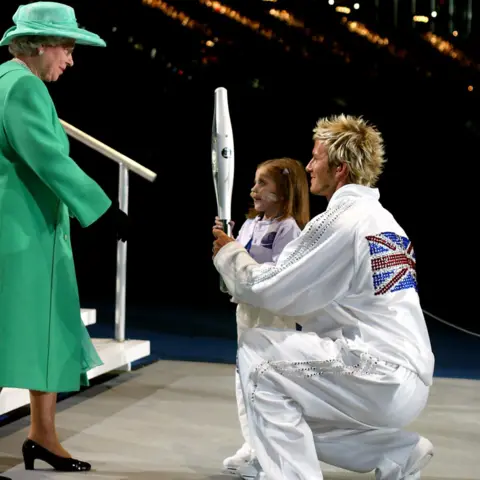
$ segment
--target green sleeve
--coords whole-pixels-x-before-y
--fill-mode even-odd
[[[55,131],[53,122],[52,113],[56,116],[52,100],[46,87],[37,77],[29,75],[18,79],[12,87],[6,99],[4,110],[4,130],[11,145],[22,161],[26,163],[66,206],[83,227],[87,227],[100,218],[111,205],[111,201],[99,185],[82,170],[65,152],[64,144]]]

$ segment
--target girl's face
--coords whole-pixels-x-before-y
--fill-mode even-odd
[[[268,216],[272,215],[278,211],[279,205],[277,194],[277,187],[274,181],[267,173],[265,167],[261,167],[257,169],[255,177],[254,185],[251,191],[251,196],[254,201],[254,207],[257,212],[261,212]]]

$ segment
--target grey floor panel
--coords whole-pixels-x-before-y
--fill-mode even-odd
[[[224,480],[233,479],[220,473],[221,460],[236,450],[241,441],[237,420],[233,386],[234,366],[228,365],[167,361],[162,361],[134,372],[124,373],[65,400],[59,403],[57,419],[58,430],[64,445],[76,457],[92,462],[95,470],[86,474],[69,474],[52,472],[47,465],[38,462],[37,468],[44,468],[31,473],[24,470],[20,452],[21,444],[28,430],[28,418],[24,418],[0,428],[0,471],[14,480],[72,480],[84,477],[101,480]],[[429,438],[436,446],[436,455],[422,476],[422,480],[480,480],[480,382],[464,380],[435,379],[429,403],[423,414],[411,427]],[[373,480],[374,476],[353,474],[324,465],[325,480]]]

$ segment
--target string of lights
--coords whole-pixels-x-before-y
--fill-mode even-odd
[[[168,17],[178,22],[184,27],[193,31],[194,30],[201,32],[206,38],[201,42],[204,46],[209,48],[214,47],[219,40],[213,33],[211,29],[196,20],[183,11],[176,8],[163,0],[142,0],[142,4],[160,11]],[[185,74],[190,81],[192,79],[192,75],[185,71],[189,68],[182,66],[178,66],[171,60],[167,60],[163,54],[162,59],[165,63],[165,67],[180,76]],[[210,59],[209,55],[203,56],[201,61],[203,65],[209,64]],[[153,59],[157,58],[157,49],[154,47],[151,51],[151,58]]]
[[[217,13],[226,16],[231,19],[250,29],[260,35],[270,40],[275,40],[283,45],[284,50],[288,52],[292,51],[292,46],[281,36],[276,34],[273,30],[262,25],[260,21],[251,19],[232,8],[223,4],[217,0],[199,0],[199,3],[203,4],[210,8]],[[304,24],[287,11],[283,10],[271,9],[269,13],[275,18],[283,22],[292,27],[304,29]],[[350,60],[348,55],[343,49],[339,48],[338,42],[332,42],[330,52],[341,57],[347,64]],[[319,43],[324,43],[325,38],[322,34],[317,36],[310,36],[313,41]],[[310,56],[307,46],[304,45],[300,47],[301,54],[305,57]]]
[[[387,37],[383,37],[369,28],[361,22],[350,20],[344,15],[351,13],[350,8],[336,7],[336,11],[344,14],[340,21],[349,31],[365,38],[373,44],[383,47],[388,47],[388,51],[393,55],[401,59],[405,59],[408,54],[406,49],[395,46]],[[422,36],[432,46],[442,53],[459,62],[460,65],[473,68],[480,72],[480,66],[470,59],[461,51],[453,46],[450,42],[431,32],[428,32]],[[297,18],[291,13],[286,10],[279,10],[273,8],[269,10],[269,14],[290,26],[302,29],[308,34],[303,21]],[[311,40],[318,42],[324,42],[326,36],[322,35],[312,35]],[[468,85],[468,90],[470,93],[474,89],[473,85]],[[431,72],[426,71],[427,76],[431,76]]]
[[[265,26],[259,20],[252,20],[235,9],[223,4],[217,0],[199,0],[199,3],[211,9],[216,13],[225,16],[269,40],[274,40],[282,44],[287,53],[291,48],[282,36],[278,35],[274,30]],[[142,0],[143,4],[161,10],[164,14],[177,21],[187,28],[200,31],[207,37],[204,42],[205,47],[214,47],[219,40],[209,27],[197,21],[184,12],[177,9],[163,0]],[[351,32],[364,38],[373,44],[382,47],[387,47],[388,52],[394,56],[403,60],[407,57],[408,53],[406,49],[395,46],[390,39],[375,32],[359,21],[350,20],[347,16],[347,12],[339,12],[344,14],[341,19],[341,23]],[[476,64],[462,52],[454,47],[451,43],[428,31],[423,37],[433,47],[442,53],[457,61],[463,66],[472,67],[480,71],[480,66]],[[289,10],[272,8],[267,12],[274,18],[290,27],[302,30],[312,42],[326,44],[326,36],[322,34],[312,34],[301,19],[296,18]],[[350,62],[350,56],[337,41],[332,41],[330,45],[331,52],[344,58],[345,62]],[[303,56],[307,57],[311,56],[305,44],[301,49]],[[202,64],[209,64],[209,55],[202,57]],[[468,85],[468,91],[472,91],[474,86]],[[424,70],[425,75],[430,76],[431,72]],[[178,72],[183,72],[183,69],[176,68]],[[152,58],[154,58],[154,53],[152,49]]]
[[[273,30],[265,27],[258,21],[254,21],[243,15],[242,15],[237,11],[230,7],[226,6],[215,0],[199,0],[199,4],[200,3],[210,8],[217,13],[227,16],[233,20],[247,27],[268,39],[280,40],[277,36],[273,31]]]
[[[453,44],[439,36],[430,32],[428,32],[423,35],[424,39],[435,48],[444,55],[448,56],[457,61],[463,66],[472,68],[476,70],[476,71],[480,71],[480,65],[479,65],[469,58],[468,58],[466,54],[460,50],[454,47]]]
[[[159,10],[166,15],[171,18],[178,21],[185,27],[193,30],[195,29],[200,31],[212,40],[213,34],[210,28],[205,26],[199,22],[192,18],[184,12],[177,9],[163,0],[142,0],[143,4]]]

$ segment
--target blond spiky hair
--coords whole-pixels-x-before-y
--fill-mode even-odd
[[[349,168],[349,179],[351,183],[374,187],[382,171],[385,162],[383,138],[379,131],[360,117],[342,115],[319,119],[314,130],[313,139],[321,142],[327,150],[329,165],[336,166],[345,162]]]

